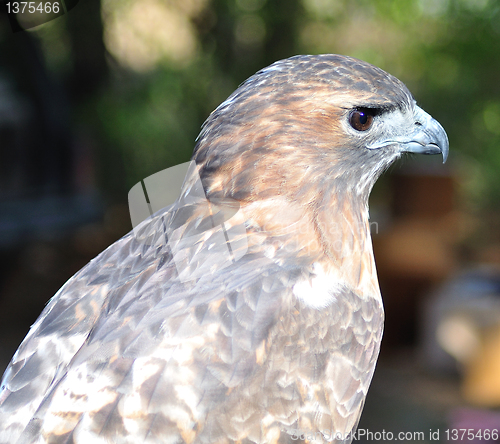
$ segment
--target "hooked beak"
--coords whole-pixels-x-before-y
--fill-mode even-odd
[[[433,118],[419,107],[416,105],[415,114],[415,131],[406,142],[402,140],[399,142],[402,144],[403,152],[408,152],[426,154],[442,154],[444,164],[447,160],[449,149],[449,143],[447,135],[445,131],[438,121]]]
[[[444,164],[447,160],[449,149],[449,143],[447,135],[440,123],[419,107],[415,105],[415,114],[414,112],[415,123],[413,132],[404,136],[395,137],[385,141],[377,146],[372,145],[369,148],[373,149],[385,145],[397,143],[401,148],[401,152],[406,152],[422,154],[442,154]]]

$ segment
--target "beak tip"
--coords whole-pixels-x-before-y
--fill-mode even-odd
[[[444,149],[442,150],[443,164],[445,164],[448,158],[448,149]]]
[[[441,151],[443,159],[443,164],[445,164],[448,158],[449,150],[449,142],[447,137],[447,135],[443,144],[442,143]]]

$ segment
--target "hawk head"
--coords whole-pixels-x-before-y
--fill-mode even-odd
[[[448,139],[442,126],[418,106],[406,86],[396,78],[371,64],[349,57],[337,55],[295,56],[278,62],[258,72],[247,80],[223,103],[210,116],[205,123],[195,148],[194,159],[202,166],[201,175],[208,195],[224,195],[241,201],[283,195],[292,200],[303,200],[308,189],[320,190],[334,186],[336,192],[349,191],[367,197],[375,181],[384,170],[404,152],[431,154],[441,153],[445,162],[448,154]]]

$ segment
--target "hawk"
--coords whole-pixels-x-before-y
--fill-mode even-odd
[[[352,439],[375,367],[383,329],[383,307],[377,279],[368,222],[368,196],[378,176],[404,152],[448,155],[448,139],[441,125],[419,107],[404,84],[381,69],[354,58],[337,55],[298,56],[276,62],[248,79],[208,117],[197,140],[191,165],[176,203],[158,212],[107,249],[71,278],[49,302],[14,356],[3,377],[0,394],[0,443],[183,443],[190,444],[290,442],[320,435],[346,444]],[[230,238],[231,261],[225,259],[229,244],[221,245],[222,236]]]

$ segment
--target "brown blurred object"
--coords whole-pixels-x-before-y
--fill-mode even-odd
[[[411,171],[407,174],[396,174],[392,176],[393,180],[393,213],[395,218],[412,218],[421,219],[426,218],[439,219],[447,215],[454,210],[455,192],[455,179],[450,175],[441,174],[435,175]]]
[[[465,368],[465,373],[462,388],[462,392],[465,399],[472,404],[488,407],[500,407],[500,325],[488,330],[482,334],[481,343],[473,359],[470,359]]]
[[[420,299],[434,286],[452,273],[457,267],[455,249],[463,225],[460,214],[455,208],[456,183],[451,174],[434,174],[410,169],[392,176],[391,222],[389,226],[373,237],[375,254],[380,283],[386,311],[386,322],[383,346],[397,347],[415,345],[418,321],[417,314],[420,310]]]

